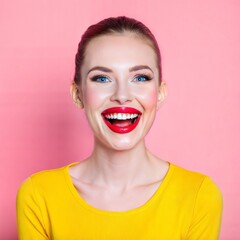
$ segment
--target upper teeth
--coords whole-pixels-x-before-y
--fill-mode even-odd
[[[138,114],[132,114],[118,113],[114,113],[112,114],[108,114],[104,116],[108,119],[116,119],[121,120],[132,119],[138,117]]]

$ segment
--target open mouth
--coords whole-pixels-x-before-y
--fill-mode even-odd
[[[114,132],[119,133],[126,133],[130,132],[135,129],[139,122],[141,116],[141,112],[136,109],[128,107],[115,107],[113,108],[109,108],[102,112],[102,116],[106,125]]]

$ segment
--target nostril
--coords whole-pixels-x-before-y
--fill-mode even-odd
[[[125,92],[123,89],[122,91],[118,91],[113,94],[111,98],[112,101],[114,101],[118,102],[122,104],[129,101],[132,101],[133,97],[129,92],[125,90]]]

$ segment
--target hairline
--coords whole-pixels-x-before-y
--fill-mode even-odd
[[[96,39],[105,36],[112,36],[116,35],[123,36],[126,34],[127,37],[127,34],[135,38],[139,39],[138,37],[140,36],[143,41],[149,46],[151,47],[154,53],[155,57],[156,65],[159,73],[158,62],[158,57],[157,55],[155,46],[151,38],[150,38],[144,34],[139,31],[127,29],[116,30],[114,29],[108,29],[108,30],[101,33],[93,37],[87,42],[85,46],[85,50],[83,53],[83,59],[85,59],[87,50],[88,47],[91,42]],[[80,74],[81,76],[81,73]]]

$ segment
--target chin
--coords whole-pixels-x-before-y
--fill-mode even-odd
[[[133,149],[135,145],[131,144],[112,144],[111,142],[111,146],[109,146],[112,150],[119,151],[127,151]]]
[[[139,137],[136,139],[135,139],[131,136],[123,136],[123,134],[118,135],[120,136],[116,136],[113,138],[114,137],[108,138],[110,139],[104,138],[100,139],[101,143],[106,147],[109,149],[119,151],[127,151],[132,149],[138,145],[139,145],[139,143],[143,141],[143,138]]]

